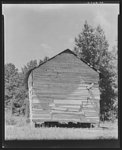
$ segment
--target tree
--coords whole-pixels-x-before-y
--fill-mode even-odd
[[[115,96],[113,100],[113,104],[112,111],[114,114],[114,115],[118,116],[118,72],[117,63],[118,57],[117,50],[117,46],[113,46],[111,53],[111,55],[110,66],[113,74],[112,79],[112,88],[114,92]]]
[[[22,69],[22,73],[25,74],[31,69],[32,69],[37,66],[37,60],[32,60],[28,62]]]
[[[26,88],[25,89],[25,84],[24,82],[25,76],[28,70],[32,69],[37,66],[37,61],[35,60],[31,60],[31,61],[27,63],[27,65],[22,68],[22,72],[18,72],[18,70],[15,66],[14,64],[10,63],[5,65],[5,106],[7,106],[11,104],[12,113],[17,112],[18,109],[19,113],[21,109],[24,113],[25,108],[26,110],[25,102],[27,105],[28,96],[28,92]]]
[[[30,61],[23,67],[21,72],[19,74],[20,82],[20,86],[21,84],[18,94],[16,95],[16,99],[18,99],[18,102],[23,110],[24,108],[25,110],[25,112],[27,108],[28,109],[26,106],[27,105],[29,105],[28,98],[28,91],[25,86],[25,81],[24,83],[26,75],[26,74],[29,70],[35,68],[33,67],[37,67],[37,60],[32,60]],[[23,108],[24,105],[25,107]]]
[[[113,79],[115,76],[114,72],[113,71],[113,65],[111,64],[112,58],[112,53],[108,51],[109,45],[106,39],[105,34],[100,25],[95,28],[94,28],[87,23],[87,21],[85,21],[85,23],[81,33],[79,34],[77,38],[75,38],[75,44],[74,51],[78,57],[83,59],[88,63],[92,65],[93,67],[97,69],[101,72],[99,86],[100,86],[101,98],[101,111],[100,109],[101,115],[101,120],[103,115],[104,117],[104,119],[109,119],[111,114],[110,113],[113,108],[114,98],[115,100],[116,95],[114,90],[113,89]]]
[[[39,63],[39,65],[43,63],[43,62],[40,58]]]
[[[9,105],[14,96],[16,92],[16,90],[19,86],[19,77],[18,70],[15,66],[14,64],[10,63],[9,63],[5,65],[5,104],[7,107],[8,103]]]
[[[29,97],[28,96],[28,92],[26,88],[25,87],[25,83],[24,83],[26,75],[27,72],[35,67],[37,67],[37,60],[33,60],[29,61],[22,69],[22,73],[21,71],[20,76],[22,86],[25,91],[26,94],[24,95],[26,95],[25,98]]]
[[[47,61],[48,59],[49,61],[49,57],[45,56],[43,60],[40,59],[39,64],[39,65],[42,64],[42,63]]]
[[[49,58],[50,57],[45,56],[43,62],[46,62]]]

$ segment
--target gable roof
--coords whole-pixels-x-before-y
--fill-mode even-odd
[[[30,74],[34,69],[38,68],[42,65],[53,59],[59,55],[61,55],[63,53],[69,53],[74,55],[75,56],[80,60],[86,64],[91,68],[96,71],[96,72],[100,74],[100,71],[95,68],[88,63],[84,60],[82,58],[78,58],[78,56],[72,51],[69,49],[67,49],[63,51],[49,59],[47,61],[40,64],[36,67],[34,67],[34,68],[29,70],[26,74],[25,81],[24,79],[26,86],[27,90],[28,88],[28,78]]]

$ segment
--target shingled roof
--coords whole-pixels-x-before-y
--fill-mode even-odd
[[[86,64],[91,68],[96,71],[96,72],[100,74],[100,71],[92,66],[92,65],[87,62],[81,58],[78,58],[78,57],[74,52],[69,49],[67,49],[63,51],[49,59],[47,61],[40,64],[36,67],[34,67],[34,68],[29,70],[26,74],[25,80],[24,80],[26,88],[28,89],[28,78],[30,74],[34,69],[38,68],[42,65],[51,60],[57,56],[63,53],[70,53],[74,55],[80,60],[84,62]]]

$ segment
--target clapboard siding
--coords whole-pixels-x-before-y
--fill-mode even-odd
[[[96,75],[97,77],[99,76],[97,72],[96,72],[91,68],[87,65],[81,61],[80,61],[72,54],[61,54],[61,55],[56,57],[43,65],[42,67],[38,68],[35,70],[34,71],[34,72],[37,78],[37,74],[38,76],[45,75],[43,76],[54,74],[52,75],[56,76],[58,71],[59,75],[58,73],[59,76],[63,75],[61,76],[66,76],[67,71],[68,72],[67,76],[69,75],[70,78],[70,75],[69,74],[71,74],[71,77],[72,75],[73,77],[72,73],[73,74],[77,73],[82,72],[82,74],[78,75],[84,77],[85,74],[87,79],[87,77],[92,80],[93,78],[95,81]],[[59,58],[62,61],[60,62],[59,63]],[[55,69],[55,73],[54,71]],[[62,79],[64,79],[63,77]],[[77,79],[77,76],[76,77]]]
[[[41,89],[46,88],[51,88],[51,87],[55,88],[59,87],[57,88],[65,88],[63,87],[67,88],[71,87],[70,86],[75,88],[77,85],[77,89],[86,89],[86,85],[87,87],[89,83],[84,85],[83,83],[81,86],[81,83],[78,87],[79,82],[78,84],[75,83],[71,84],[73,83],[69,83],[55,82],[53,83],[52,81],[51,85],[48,81],[48,84],[44,84],[46,83],[43,81],[40,83],[39,81],[39,83],[35,81],[34,80],[34,85],[37,85],[32,88],[38,89],[43,88]],[[96,88],[100,88],[97,86],[96,84]],[[94,87],[95,89],[95,84]]]
[[[98,122],[99,120],[99,105],[100,95],[98,82],[99,80],[99,74],[85,63],[77,58],[77,57],[70,52],[66,53],[65,52],[61,54],[48,61],[31,72],[28,81],[29,90],[30,89],[32,88],[32,92],[29,96],[31,105],[30,104],[31,109],[30,110],[31,116],[33,121],[57,121],[67,121],[94,122]],[[93,87],[90,92],[87,88],[91,83],[95,83]]]

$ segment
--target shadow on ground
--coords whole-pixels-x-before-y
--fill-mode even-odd
[[[95,125],[88,123],[71,123],[73,122],[66,123],[52,122],[45,122],[41,124],[37,123],[35,123],[35,127],[37,128],[42,127],[57,127],[70,128],[86,128],[95,127]]]

